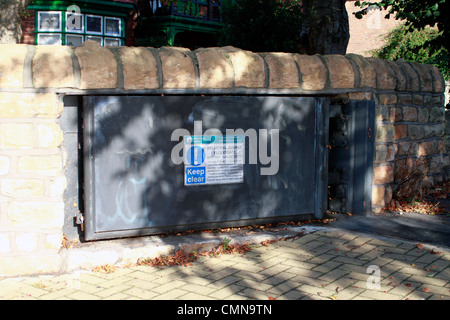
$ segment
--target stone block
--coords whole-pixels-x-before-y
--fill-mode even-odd
[[[392,183],[394,180],[393,170],[393,166],[391,165],[381,165],[383,166],[378,166],[374,167],[373,172],[373,183],[376,184],[381,184]]]
[[[85,41],[82,46],[76,48],[75,53],[78,58],[81,71],[80,89],[96,89],[117,88],[117,62],[115,59],[114,55],[108,48],[100,46],[96,41]]]
[[[123,68],[124,84],[124,89],[127,90],[150,89],[154,89],[159,87],[158,72],[156,61],[152,53],[148,49],[141,47],[123,47],[119,50]]]
[[[403,119],[403,121],[413,121],[411,122],[417,121],[417,108],[415,107],[402,107]]]
[[[37,143],[38,147],[43,148],[57,148],[61,146],[63,141],[63,133],[58,123],[53,124],[38,124],[37,129],[38,134]]]
[[[429,160],[429,166],[431,175],[432,174],[442,174],[444,170],[445,166],[445,158],[441,153],[440,155],[433,157]]]
[[[411,102],[415,105],[422,106],[423,104],[423,95],[421,94],[413,94],[413,102]]]
[[[0,254],[10,253],[9,252],[11,251],[11,244],[8,233],[0,233]]]
[[[385,197],[385,203],[388,204],[392,201],[393,193],[392,187],[389,185],[390,186],[386,186]]]
[[[396,162],[395,175],[395,179],[396,181],[400,181],[404,179],[409,175],[412,170],[414,165],[414,161],[413,158],[407,158],[405,159],[397,160]]]
[[[354,62],[357,66],[359,71],[360,83],[360,87],[363,88],[367,87],[370,88],[376,88],[376,73],[372,65],[363,57],[359,55],[353,54],[347,54],[346,57]]]
[[[15,239],[15,241],[16,247],[18,251],[27,252],[29,253],[34,251],[38,248],[38,244],[39,238],[37,233],[33,232],[28,232],[26,233],[20,233],[16,234]]]
[[[0,149],[29,149],[33,148],[34,143],[33,132],[33,125],[28,123],[4,123],[0,125]]]
[[[430,71],[433,78],[434,84],[433,82],[434,92],[437,93],[443,93],[445,90],[445,81],[442,75],[442,74],[437,67],[430,65]]]
[[[32,179],[2,179],[0,184],[1,188],[1,194],[7,197],[18,199],[23,199],[38,198],[44,195],[44,183],[42,180]]]
[[[411,66],[408,62],[397,61],[396,63],[397,63],[402,71],[404,76],[405,76],[406,82],[405,90],[409,92],[419,92],[420,90],[420,82],[419,77],[417,73]]]
[[[403,120],[402,112],[402,108],[400,107],[392,107],[390,111],[390,120],[393,122],[399,122]]]
[[[377,104],[375,111],[375,115],[376,121],[386,121],[390,119],[390,108],[386,106],[378,105]]]
[[[17,163],[17,169],[19,173],[27,173],[34,174],[38,176],[58,176],[62,171],[63,166],[62,161],[62,157],[59,155],[35,155],[31,156],[19,156]]]
[[[11,164],[10,159],[8,156],[0,156],[0,175],[5,175],[9,173]]]
[[[61,249],[63,238],[63,234],[61,233],[55,233],[51,234],[46,234],[44,240],[44,244],[43,248],[47,250],[54,250],[58,251]]]
[[[444,122],[445,120],[445,109],[442,105],[442,107],[434,107],[430,108],[429,118],[429,122]]]
[[[166,47],[159,49],[159,54],[161,61],[162,68],[163,86],[165,88],[173,88],[177,89],[188,88],[195,88],[196,84],[196,76],[193,61],[188,52],[190,50],[185,48]]]
[[[387,62],[379,59],[373,58],[366,58],[372,65],[377,75],[377,90],[387,90],[391,89],[392,90],[397,87],[397,78],[394,72],[390,66]]]
[[[429,65],[417,63],[415,62],[411,62],[410,65],[415,69],[418,74],[420,78],[421,90],[423,92],[433,92],[433,78],[430,71],[431,71]]]
[[[318,56],[304,55],[295,54],[292,56],[299,66],[301,74],[302,82],[301,86],[303,90],[319,91],[324,89],[326,85],[327,81],[327,71],[322,61]]]
[[[44,45],[42,46],[36,46],[36,51],[32,63],[33,86],[37,88],[53,87],[52,88],[74,87],[74,76],[70,48],[63,46]]]
[[[380,105],[393,105],[397,104],[398,100],[398,98],[396,94],[379,94],[378,96],[378,100]]]
[[[324,55],[323,58],[325,59],[327,66],[329,72],[330,84],[333,89],[354,88],[355,82],[355,77],[352,65],[344,56],[340,55]]]
[[[408,140],[404,141],[401,141],[397,143],[398,148],[397,153],[398,156],[403,156],[414,155],[417,153],[418,149],[418,145],[416,142]]]
[[[12,201],[9,206],[7,211],[8,219],[8,226],[15,228],[20,228],[28,230],[31,228],[34,230],[41,229],[54,229],[63,227],[64,217],[64,202],[50,202],[28,201]]]
[[[425,130],[423,125],[409,125],[408,128],[408,137],[413,140],[420,140],[424,138],[425,136]]]
[[[419,144],[418,151],[418,156],[427,156],[433,154],[438,153],[439,148],[438,143],[436,140],[431,140],[433,141],[426,141]]]
[[[397,149],[397,145],[377,145],[375,148],[375,158],[374,162],[377,164],[388,162],[394,160]]]
[[[423,126],[424,130],[424,138],[437,137],[443,137],[444,135],[445,127],[443,123],[439,123],[441,124],[429,124],[425,126]]]
[[[413,95],[411,94],[398,94],[398,103],[404,105],[409,105],[413,104]]]
[[[10,256],[2,258],[2,262],[0,265],[0,275],[5,276],[15,276],[31,274],[44,273],[52,273],[60,271],[61,265],[61,261],[62,257],[58,253],[50,254],[40,254],[36,253],[34,254],[22,255]]]
[[[396,79],[396,85],[395,89],[400,92],[405,91],[406,83],[406,79],[401,70],[398,64],[394,61],[388,60],[384,60],[393,71],[395,75]]]
[[[385,198],[385,187],[383,186],[373,186],[372,189],[372,204],[375,206],[379,206],[383,207],[386,205]]]
[[[53,179],[48,182],[48,187],[45,193],[47,196],[51,197],[55,197],[62,196],[67,186],[67,180],[65,176],[60,176]]]
[[[0,88],[21,88],[23,85],[23,73],[24,63],[25,57],[27,53],[27,45],[18,45],[0,44]]]
[[[234,75],[233,67],[223,51],[217,48],[209,48],[205,49],[199,49],[195,51],[198,60],[200,77],[200,87],[213,89],[232,88],[233,86],[233,73]]]
[[[269,88],[299,88],[299,77],[297,67],[295,62],[291,54],[285,53],[268,53],[264,57],[269,69]]]
[[[58,118],[62,111],[62,104],[59,103],[56,95],[52,93],[31,93],[9,92],[0,92],[0,118],[31,118],[35,117],[42,118]]]
[[[407,125],[395,125],[394,138],[396,140],[402,139],[407,137]]]
[[[429,113],[428,108],[423,107],[419,107],[417,113],[417,120],[424,123],[428,122],[429,117]]]
[[[393,142],[394,138],[394,125],[390,124],[381,124],[376,127],[376,142]]]
[[[256,88],[263,88],[265,85],[265,71],[264,62],[263,58],[259,55],[253,52],[235,49],[233,48],[227,52],[228,56],[230,59],[234,69],[235,83],[235,87]]]

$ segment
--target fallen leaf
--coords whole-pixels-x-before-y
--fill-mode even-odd
[[[425,249],[424,248],[423,244],[419,243],[415,246],[421,250]]]
[[[430,292],[431,291],[428,287],[424,287],[423,289],[422,287],[422,292]]]
[[[275,300],[277,299],[270,296],[267,298],[270,300]]]

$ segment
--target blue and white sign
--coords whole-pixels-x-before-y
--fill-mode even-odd
[[[244,136],[227,135],[225,136],[188,136],[184,137],[185,173],[185,186],[215,184],[220,184],[243,183],[244,145]]]
[[[186,185],[200,184],[204,184],[206,181],[206,168],[204,167],[186,167],[185,170],[186,170],[185,175],[185,181]]]
[[[191,146],[188,150],[187,152],[186,159],[189,164],[189,165],[198,166],[202,164],[205,160],[205,152],[203,148],[199,146]]]

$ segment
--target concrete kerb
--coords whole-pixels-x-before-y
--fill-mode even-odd
[[[61,272],[73,272],[83,270],[91,270],[98,266],[111,265],[122,267],[135,263],[140,259],[154,258],[172,254],[179,250],[189,253],[203,251],[209,251],[221,244],[225,238],[229,239],[231,244],[240,244],[255,245],[267,241],[277,241],[299,237],[320,231],[330,234],[346,234],[358,237],[369,238],[393,244],[408,243],[416,246],[419,242],[400,238],[390,237],[344,229],[337,227],[308,225],[298,226],[289,226],[283,225],[277,227],[254,231],[246,229],[242,229],[235,231],[211,233],[199,232],[188,234],[162,236],[152,236],[83,243],[70,248],[61,248]],[[439,251],[440,248],[450,249],[444,246],[438,246],[422,242],[426,249]]]
[[[190,234],[186,234],[162,236],[151,236],[81,243],[69,248],[62,248],[60,252],[61,258],[61,272],[72,272],[85,269],[92,269],[98,266],[107,265],[114,265],[120,267],[135,263],[141,258],[145,259],[159,257],[172,254],[179,250],[189,253],[196,251],[209,251],[222,243],[225,238],[229,239],[231,244],[258,244],[265,241],[277,240],[301,236],[321,230],[323,227],[315,226],[303,226],[299,227],[285,226],[266,230],[250,231],[241,229],[236,231],[212,233],[202,232],[195,232]]]

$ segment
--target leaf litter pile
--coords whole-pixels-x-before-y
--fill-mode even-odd
[[[232,245],[229,243],[231,239],[224,238],[221,244],[217,247],[209,251],[195,251],[191,253],[187,253],[182,250],[178,250],[175,254],[160,257],[156,257],[152,259],[138,259],[137,265],[143,265],[155,267],[166,266],[174,266],[178,265],[185,266],[189,266],[201,256],[206,256],[217,257],[223,254],[244,254],[247,252],[251,251],[251,247],[247,244],[236,244]]]
[[[216,247],[210,250],[195,251],[188,253],[180,249],[173,254],[152,258],[141,258],[137,260],[136,265],[143,266],[161,267],[170,266],[184,266],[188,267],[200,257],[202,256],[217,257],[224,254],[240,254],[242,255],[252,250],[252,247],[258,244],[242,244],[239,243],[231,244],[231,239],[224,237],[221,243]],[[263,230],[275,227],[281,228],[284,226],[301,226],[305,224],[326,224],[334,219],[326,219],[315,219],[305,220],[301,222],[289,222],[271,223],[260,225],[255,225],[239,227],[232,227],[212,229],[208,229],[199,232],[213,233],[226,233],[241,230]],[[287,238],[265,240],[259,243],[260,245],[267,246],[278,241],[284,241],[291,238],[295,239],[304,235],[303,231]],[[115,272],[119,267],[108,265],[102,265],[91,270],[95,272],[106,273]],[[199,231],[192,230],[180,233],[176,233],[176,236],[180,236],[186,234],[194,233]],[[165,237],[169,234],[164,234],[160,237]]]
[[[420,195],[413,199],[411,198],[398,197],[398,198],[392,200],[384,209],[384,211],[397,212],[401,213],[412,212],[425,214],[430,215],[449,214],[448,209],[438,200],[448,199],[450,191],[450,180],[440,185],[436,186],[425,195]]]

